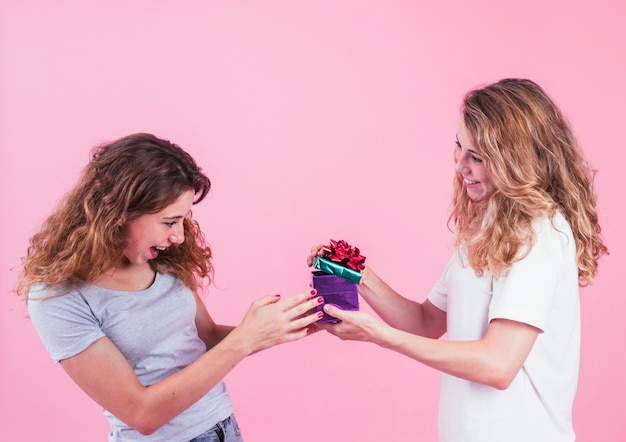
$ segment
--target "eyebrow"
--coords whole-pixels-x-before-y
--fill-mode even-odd
[[[166,220],[176,220],[185,218],[185,217],[191,213],[191,211],[189,211],[187,215],[176,215],[166,216],[162,216],[161,219]]]
[[[468,149],[469,153],[470,151],[471,153],[482,157],[483,155],[482,153],[471,149]],[[455,137],[456,141],[456,143],[459,147],[463,147],[462,146],[458,139],[458,133]]]

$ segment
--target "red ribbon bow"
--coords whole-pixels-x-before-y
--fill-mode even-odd
[[[360,251],[357,247],[353,247],[343,240],[336,241],[331,239],[329,246],[323,246],[324,255],[323,257],[344,266],[356,271],[360,271],[365,268],[364,264],[366,257],[360,255]]]

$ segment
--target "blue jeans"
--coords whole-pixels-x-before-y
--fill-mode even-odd
[[[243,442],[240,430],[234,415],[234,414],[226,419],[218,423],[207,431],[188,442]]]

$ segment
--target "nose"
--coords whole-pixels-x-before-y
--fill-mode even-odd
[[[176,225],[172,233],[169,238],[169,241],[174,244],[181,244],[185,241],[184,227],[181,222],[181,224],[176,224]]]
[[[467,163],[466,156],[458,152],[455,156],[455,171],[459,173],[463,174],[464,171],[467,172]]]

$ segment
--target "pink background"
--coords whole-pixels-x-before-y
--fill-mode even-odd
[[[246,1],[213,2],[107,1],[3,1],[0,7],[0,187],[2,191],[0,333],[0,440],[105,441],[108,426],[99,409],[48,357],[25,315],[24,307],[10,294],[17,272],[8,270],[18,264],[30,236],[79,175],[93,145],[137,131],[149,131],[180,144],[194,155],[215,184],[209,198],[194,210],[214,250],[218,287],[211,288],[206,301],[216,320],[236,325],[254,298],[271,293],[293,294],[309,287],[309,270],[303,263],[312,242],[343,238],[362,249],[370,265],[400,292],[422,301],[450,254],[451,235],[446,227],[453,170],[451,155],[461,97],[471,87],[508,76],[529,77],[544,86],[566,112],[597,173],[597,194],[604,236],[612,254],[602,261],[596,284],[582,291],[583,332],[581,374],[574,415],[579,441],[618,441],[626,434],[624,283],[626,240],[623,228],[624,128],[626,93],[626,12],[621,1],[387,1]],[[435,441],[439,373],[374,345],[343,342],[323,333],[302,341],[275,348],[246,359],[226,378],[246,440],[253,442],[392,441]]]

